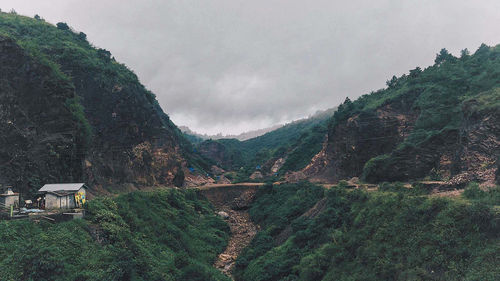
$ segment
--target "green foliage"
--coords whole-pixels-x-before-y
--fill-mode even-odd
[[[497,280],[500,276],[500,259],[497,254],[500,249],[500,213],[492,206],[480,201],[465,202],[460,199],[436,198],[425,196],[415,196],[404,190],[402,184],[384,184],[382,192],[370,192],[332,188],[325,193],[326,205],[323,211],[311,218],[296,216],[288,218],[288,222],[281,222],[275,217],[278,225],[289,224],[293,227],[288,239],[283,244],[277,244],[276,235],[271,235],[274,224],[272,220],[264,220],[264,231],[255,238],[248,250],[238,259],[237,263],[243,265],[236,268],[236,280]],[[282,199],[273,210],[292,208],[295,202]],[[270,201],[267,194],[261,194],[255,199],[257,205],[268,205]],[[304,186],[295,189],[296,193],[310,187]],[[293,198],[294,193],[280,195]],[[487,198],[474,192],[474,197]]]
[[[101,48],[96,48],[89,43],[85,33],[73,31],[66,23],[59,23],[55,26],[44,21],[40,17],[31,18],[11,13],[0,13],[0,35],[12,38],[36,60],[41,63],[48,66],[53,70],[55,77],[70,82],[74,87],[77,95],[84,98],[70,102],[76,118],[81,121],[82,135],[89,136],[87,123],[82,119],[76,104],[78,102],[88,109],[92,110],[91,120],[99,120],[99,128],[93,128],[96,132],[104,127],[113,128],[116,124],[110,116],[118,103],[127,110],[134,108],[134,112],[126,112],[134,121],[141,132],[137,133],[143,138],[152,139],[162,133],[181,147],[181,152],[191,166],[195,166],[201,170],[207,170],[210,166],[208,162],[192,152],[192,146],[162,110],[153,94],[142,85],[135,73],[122,64],[116,62],[109,51]],[[114,142],[114,145],[127,146],[132,144]],[[137,139],[135,136],[121,139],[127,140]],[[99,96],[97,105],[95,96]],[[126,132],[134,130],[121,129]],[[109,107],[115,105],[113,109]]]
[[[467,99],[464,103],[470,105],[469,110],[473,113],[478,113],[492,111],[500,111],[500,88],[494,88],[494,89],[483,92],[473,97]]]
[[[291,150],[288,154],[286,161],[280,170],[281,173],[285,173],[287,171],[296,171],[300,170],[308,165],[313,157],[319,152],[322,148],[323,143],[328,132],[327,129],[327,123],[326,121],[313,127],[308,131],[304,132],[301,136],[296,142],[291,145]]]
[[[276,160],[281,157],[288,157],[279,172],[281,175],[288,171],[292,171],[299,170],[306,166],[317,153],[321,150],[323,142],[327,133],[327,124],[329,119],[332,115],[334,110],[330,109],[306,119],[296,121],[258,137],[243,141],[232,139],[208,140],[197,146],[207,146],[212,143],[215,142],[223,146],[223,150],[225,157],[225,163],[219,163],[224,169],[229,170],[238,171],[238,177],[243,181],[249,181],[248,177],[253,173],[258,165],[262,166],[271,160]]]
[[[463,193],[463,197],[468,199],[474,202],[479,202],[490,205],[496,206],[500,206],[500,186],[485,188],[484,189],[480,188],[478,183],[472,182],[468,184]]]
[[[455,59],[455,57],[448,52],[444,47],[443,49],[441,49],[439,53],[436,55],[435,64],[439,65],[440,64],[447,61],[451,61]]]
[[[85,33],[81,32],[78,34],[78,38],[81,40],[86,41],[87,39],[87,35]]]
[[[184,132],[183,134],[186,139],[191,143],[194,145],[197,145],[203,142],[204,140],[204,139],[195,135],[194,135],[187,133]]]
[[[342,188],[347,188],[349,186],[348,182],[344,180],[340,180],[337,185],[337,187]]]
[[[217,254],[225,248],[228,237],[228,226],[214,214],[207,201],[199,199],[195,191],[160,190],[152,192],[135,192],[112,198],[100,198],[87,202],[87,217],[83,220],[77,220],[54,224],[44,223],[36,224],[30,221],[0,221],[0,275],[2,280],[168,280],[230,280],[212,266]]]
[[[296,121],[256,138],[250,139],[244,142],[244,149],[248,151],[250,155],[256,155],[260,150],[266,149],[273,152],[278,150],[283,147],[288,148],[294,144],[301,143],[310,134],[312,130],[321,130],[321,126],[330,118],[333,110],[329,110],[316,116],[313,116],[307,119]],[[320,143],[324,136],[323,134],[320,138]]]
[[[460,58],[453,57],[446,49],[442,49],[436,57],[435,64],[423,70],[417,68],[398,78],[394,76],[387,84],[387,88],[361,97],[352,103],[349,99],[338,108],[329,125],[329,132],[332,133],[338,124],[357,114],[372,114],[382,106],[397,103],[411,105],[412,110],[419,114],[414,128],[406,140],[398,145],[391,153],[378,156],[366,163],[363,173],[363,179],[372,182],[387,180],[387,176],[397,163],[401,163],[399,156],[407,154],[413,150],[418,151],[425,148],[431,139],[437,140],[441,138],[446,139],[450,132],[459,130],[468,114],[487,111],[498,110],[500,106],[498,102],[500,95],[498,88],[500,81],[500,46],[490,47],[483,44],[474,54],[470,55],[465,51]],[[434,167],[428,166],[426,171],[419,171],[419,174],[425,174]],[[402,178],[391,178],[391,180],[406,180]]]
[[[78,134],[78,139],[82,141],[82,147],[87,147],[90,145],[93,135],[92,128],[90,124],[85,116],[84,109],[79,100],[79,96],[74,97],[66,101],[66,106],[71,112],[75,121],[77,121],[78,126],[77,130]]]
[[[257,195],[259,199],[253,204],[249,211],[253,220],[260,225],[265,227],[270,226],[275,231],[282,230],[289,222],[302,214],[316,203],[323,195],[324,191],[323,187],[307,183],[306,181],[298,184],[287,184],[273,185],[272,188],[262,188]]]
[[[60,22],[56,24],[57,28],[64,31],[66,30],[70,30],[69,26],[65,23],[64,22]]]
[[[384,154],[373,158],[366,162],[361,177],[362,180],[369,182],[377,182],[381,179],[377,176],[380,175],[384,176],[386,173],[389,165],[388,160],[390,160],[390,155],[386,154]]]
[[[274,247],[274,238],[280,234],[288,225],[313,206],[319,199],[323,197],[324,191],[322,187],[303,182],[298,184],[288,184],[276,185],[261,189],[256,196],[258,198],[252,205],[249,211],[252,219],[262,227],[262,231],[259,232],[253,240],[249,247],[247,247],[237,260],[235,273],[238,278],[242,278],[242,271],[249,265],[251,261],[263,255]],[[268,275],[265,268],[261,268],[259,274]]]

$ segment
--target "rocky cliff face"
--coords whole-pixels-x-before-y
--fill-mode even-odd
[[[25,192],[34,192],[37,186],[45,182],[54,182],[73,181],[82,178],[83,174],[81,167],[83,156],[76,152],[81,148],[78,144],[78,123],[67,105],[68,101],[75,97],[74,89],[70,83],[57,77],[51,68],[35,61],[20,47],[13,40],[0,36],[0,181],[11,183]]]
[[[24,194],[32,193],[46,182],[86,182],[90,187],[90,194],[139,188],[143,186],[168,185],[184,186],[185,178],[197,177],[187,169],[200,164],[190,144],[159,106],[154,95],[141,84],[135,74],[123,65],[116,62],[108,51],[94,48],[81,35],[67,29],[60,29],[43,21],[0,12],[0,31],[7,35],[0,38],[0,82],[0,133],[2,137],[0,148],[0,180],[11,183]]]
[[[2,137],[2,144],[0,148],[0,174],[2,181],[12,183],[24,193],[33,193],[43,184],[49,182],[65,182],[80,181],[87,182],[91,188],[91,193],[103,192],[107,189],[128,188],[143,186],[177,184],[182,185],[183,179],[175,178],[186,165],[179,143],[173,133],[175,129],[153,105],[128,85],[120,86],[121,90],[109,91],[97,87],[95,82],[81,79],[78,87],[74,88],[71,82],[56,76],[51,68],[36,61],[11,39],[0,37],[0,130]],[[82,135],[82,126],[71,111],[71,102],[75,102],[78,96],[82,99],[85,109],[83,113],[89,121],[93,135],[89,136]],[[79,73],[75,70],[74,77],[79,77]],[[85,144],[84,138],[92,140]]]
[[[500,149],[500,110],[497,108],[491,108],[483,110],[477,109],[486,105],[480,99],[473,99],[464,103],[463,109],[464,115],[464,121],[460,133],[460,138],[458,143],[457,160],[455,164],[457,172],[453,179],[457,182],[471,180],[484,182],[488,185],[500,180],[498,172]],[[500,94],[493,96],[500,99]]]
[[[226,169],[234,166],[234,161],[235,155],[223,144],[216,141],[209,140],[203,142],[198,145],[198,152],[205,157],[212,160],[218,166],[223,167]]]
[[[387,84],[387,88],[364,96],[353,102],[348,99],[341,105],[331,121],[328,131],[328,140],[324,143],[323,148],[313,159],[311,163],[299,172],[289,173],[286,178],[291,181],[306,179],[317,181],[333,182],[354,177],[359,177],[368,182],[405,181],[424,179],[447,181],[450,185],[463,186],[468,182],[475,181],[488,185],[498,182],[499,152],[500,116],[500,46],[490,47],[483,44],[473,55],[465,54],[459,58],[454,57],[444,51],[438,54],[434,65],[424,70],[417,68],[398,78],[394,77]]]
[[[459,129],[444,129],[439,133],[429,137],[418,145],[414,145],[404,142],[413,131],[419,112],[413,109],[411,105],[403,100],[381,106],[375,110],[373,115],[357,114],[340,123],[329,131],[328,140],[324,143],[323,148],[313,159],[309,165],[301,171],[287,174],[287,180],[292,181],[307,179],[320,182],[336,182],[343,179],[365,175],[365,180],[370,182],[391,181],[406,181],[432,176],[447,180],[450,184],[461,186],[471,181],[477,181],[487,184],[494,184],[498,170],[498,155],[500,155],[500,115],[497,107],[482,111],[477,109],[485,106],[484,102],[472,99],[463,103],[462,110],[461,125]],[[367,172],[369,164],[377,167]],[[500,98],[499,94],[493,94],[493,98]]]
[[[286,178],[293,181],[309,178],[314,181],[322,181],[329,182],[359,176],[362,172],[365,163],[375,156],[391,152],[400,142],[407,138],[412,129],[418,116],[418,112],[411,108],[411,103],[406,99],[402,99],[395,103],[389,103],[379,108],[372,114],[357,114],[351,117],[329,130],[328,137],[323,145],[323,149],[312,159],[311,163],[301,171],[293,173],[289,173]]]
[[[102,187],[111,186],[117,187],[126,184],[151,186],[156,185],[167,185],[174,184],[174,180],[182,169],[186,170],[186,164],[183,155],[182,140],[177,129],[163,112],[156,102],[153,95],[135,81],[125,82],[115,78],[111,78],[112,82],[102,83],[110,78],[99,80],[92,75],[103,75],[101,69],[92,69],[89,74],[88,69],[80,69],[79,66],[67,65],[61,61],[63,70],[72,74],[78,82],[75,86],[75,90],[85,109],[85,115],[93,129],[93,137],[91,145],[85,152],[85,179],[92,184]],[[175,184],[182,185],[182,179],[177,179]]]

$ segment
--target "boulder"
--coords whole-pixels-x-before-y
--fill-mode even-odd
[[[218,213],[217,211],[217,215],[224,219],[228,219],[229,218],[229,214],[223,211],[219,211]]]

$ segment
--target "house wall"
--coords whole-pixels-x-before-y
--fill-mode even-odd
[[[74,194],[70,194],[65,196],[58,196],[49,193],[45,195],[45,208],[48,209],[71,209],[76,207],[76,203],[75,201]]]
[[[48,192],[45,196],[45,208],[48,209],[69,209],[76,208],[75,195],[74,193],[64,196],[58,196],[54,194]],[[86,197],[86,190],[85,188],[81,188],[78,192],[82,192]]]
[[[45,208],[48,209],[56,209],[60,208],[60,204],[59,197],[53,194],[47,193],[45,196]]]
[[[67,209],[69,208],[68,204],[69,206],[68,200],[68,196],[62,196],[58,197],[61,210],[62,209]]]
[[[17,195],[3,195],[5,196],[0,196],[0,203],[1,203],[7,207],[11,206],[12,205],[19,205],[19,196]]]
[[[65,196],[67,197],[68,207],[69,208],[76,208],[75,198],[74,194],[70,194],[72,195]]]

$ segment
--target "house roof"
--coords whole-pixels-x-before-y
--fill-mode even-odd
[[[6,197],[15,196],[19,196],[19,193],[13,193],[11,194],[0,194],[0,197]]]
[[[75,191],[50,191],[46,193],[48,194],[52,194],[56,196],[61,197],[75,194],[77,192]]]
[[[61,184],[47,184],[42,187],[39,191],[40,192],[46,192],[65,191],[77,191],[83,187],[87,188],[86,187],[84,183],[65,183]]]

